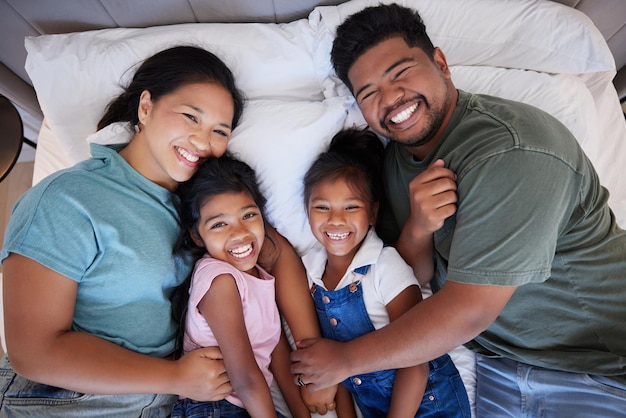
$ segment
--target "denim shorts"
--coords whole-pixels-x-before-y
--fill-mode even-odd
[[[0,362],[0,418],[34,417],[59,418],[82,418],[86,417],[127,418],[137,417],[146,418],[164,418],[170,416],[171,410],[178,397],[174,395],[93,395],[80,393],[34,382],[17,375],[12,369],[5,353]]]
[[[203,402],[194,401],[190,399],[183,399],[176,404],[172,412],[172,418],[250,418],[250,416],[246,410],[229,402],[226,400]],[[277,418],[286,418],[281,414],[277,412]]]

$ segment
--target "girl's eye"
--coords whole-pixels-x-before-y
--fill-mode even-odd
[[[257,213],[251,212],[250,213],[246,213],[243,217],[244,220],[253,218],[253,217],[257,216]]]
[[[185,113],[184,112],[184,116],[191,120],[191,121],[196,122],[197,122],[197,118],[193,115]]]
[[[346,207],[346,210],[351,211],[357,210],[360,209],[360,206],[355,205],[351,205]]]
[[[312,208],[318,211],[327,211],[330,209],[326,206],[322,205],[317,205]]]
[[[220,228],[225,226],[227,224],[224,222],[219,222],[212,225],[211,225],[210,229],[215,229]]]

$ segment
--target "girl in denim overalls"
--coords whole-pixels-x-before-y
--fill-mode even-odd
[[[321,245],[313,248],[303,257],[323,336],[338,341],[347,341],[384,326],[398,317],[421,300],[420,288],[412,270],[392,247],[385,247],[372,228],[376,220],[382,190],[380,170],[382,159],[383,145],[375,135],[367,131],[347,130],[336,135],[331,142],[329,150],[319,156],[305,176],[304,197],[312,233]],[[345,389],[351,393],[356,404],[364,417],[410,416],[429,417],[470,417],[470,404],[461,378],[449,355],[444,355],[426,364],[395,370],[386,370],[350,377],[343,381],[337,396],[337,411],[344,410],[349,402]]]

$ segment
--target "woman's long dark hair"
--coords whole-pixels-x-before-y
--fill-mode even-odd
[[[122,93],[109,104],[97,127],[99,130],[115,122],[130,122],[133,126],[138,123],[138,112],[140,97],[143,91],[148,90],[153,101],[157,101],[163,96],[168,94],[185,85],[200,82],[214,82],[224,87],[231,94],[234,104],[234,114],[232,122],[233,130],[237,125],[243,112],[244,100],[243,94],[237,89],[232,73],[222,60],[212,53],[199,47],[189,46],[177,46],[159,52],[145,60],[136,71],[131,82]]]

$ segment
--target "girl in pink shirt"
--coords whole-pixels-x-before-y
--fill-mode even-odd
[[[186,398],[179,401],[174,408],[172,417],[202,416],[241,417],[277,417],[269,387],[275,376],[293,416],[309,415],[289,372],[289,349],[283,334],[280,318],[275,300],[274,278],[256,263],[265,240],[272,240],[266,236],[263,213],[266,200],[259,191],[254,172],[248,165],[225,154],[220,158],[208,160],[190,181],[181,185],[178,191],[181,198],[181,222],[184,228],[179,247],[200,258],[196,263],[191,282],[184,329],[183,346],[184,354],[200,347],[219,346],[234,392],[223,401],[199,402]]]

